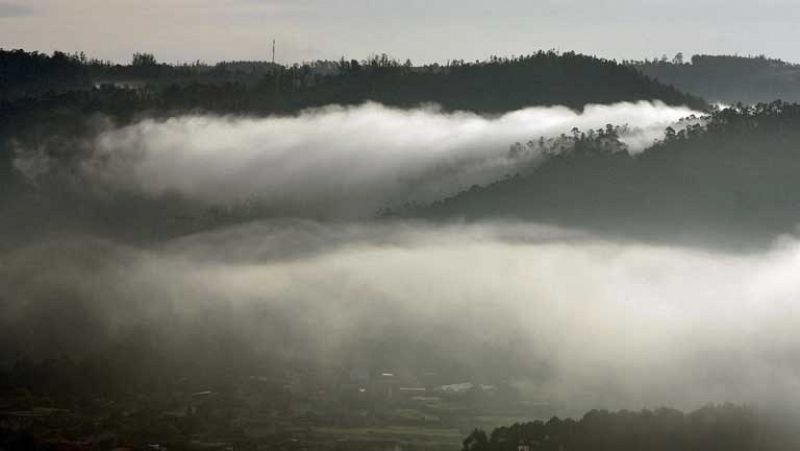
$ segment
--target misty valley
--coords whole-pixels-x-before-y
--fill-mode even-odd
[[[70,54],[0,49],[0,450],[460,450],[469,451],[694,450],[791,450],[800,449],[800,330],[800,235],[800,103],[800,66],[763,57],[711,56],[619,62],[573,52],[541,51],[522,56],[418,65],[381,56],[286,65],[260,61],[166,64],[140,52],[126,65]]]

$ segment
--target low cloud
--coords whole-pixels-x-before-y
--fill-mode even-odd
[[[194,236],[146,248],[125,247],[106,242],[68,241],[29,247],[5,254],[0,264],[3,327],[10,345],[46,352],[84,351],[102,344],[128,328],[142,325],[195,339],[211,329],[256,349],[263,359],[301,355],[321,367],[345,368],[357,361],[397,368],[457,367],[474,380],[513,384],[529,399],[550,403],[558,413],[577,413],[592,407],[619,408],[666,405],[687,408],[718,401],[797,405],[800,335],[796,327],[798,314],[800,243],[789,238],[762,254],[738,255],[601,240],[574,232],[526,224],[429,225],[424,223],[326,224],[311,222],[266,222]]]
[[[325,107],[290,117],[249,118],[205,116],[183,116],[162,121],[145,120],[126,127],[103,130],[89,145],[91,157],[82,162],[82,170],[94,183],[156,196],[175,194],[210,205],[252,204],[295,214],[352,218],[371,215],[381,208],[394,207],[409,202],[428,202],[446,197],[475,184],[486,184],[530,167],[538,155],[510,155],[510,144],[568,133],[574,127],[586,130],[613,124],[630,126],[623,139],[633,151],[639,151],[663,135],[664,128],[695,112],[685,108],[667,106],[661,103],[642,102],[587,106],[581,114],[564,107],[530,107],[493,118],[467,113],[444,113],[430,107],[404,111],[370,103],[354,107]],[[16,166],[33,177],[47,164],[34,152],[22,152]]]

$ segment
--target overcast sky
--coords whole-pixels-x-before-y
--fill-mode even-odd
[[[0,47],[47,51],[85,51],[88,55],[123,62],[135,51],[153,52],[160,61],[181,62],[268,58],[271,39],[278,39],[277,61],[286,63],[344,56],[362,58],[374,53],[383,53],[420,63],[457,58],[471,60],[492,55],[515,55],[542,49],[573,50],[617,59],[653,57],[681,51],[688,55],[695,53],[762,54],[800,62],[797,0],[332,0],[0,0]]]

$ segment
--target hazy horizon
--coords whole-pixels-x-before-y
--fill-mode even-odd
[[[267,0],[229,0],[212,2],[208,0],[171,0],[156,2],[80,0],[7,0],[0,2],[0,41],[3,47],[42,51],[84,52],[89,56],[120,63],[128,62],[133,52],[151,52],[162,62],[181,63],[241,60],[271,60],[271,40],[277,40],[276,62],[284,64],[322,59],[357,58],[383,53],[422,64],[458,59],[470,61],[496,55],[505,56],[527,54],[539,49],[571,50],[616,60],[653,58],[665,55],[706,53],[715,54],[765,55],[790,61],[800,61],[792,27],[799,15],[788,0],[762,2],[703,0],[692,2],[666,2],[661,0],[604,2],[578,0],[533,2],[510,0],[489,5],[476,1],[404,2],[403,7],[391,2],[354,0],[340,2]],[[747,26],[756,22],[763,26],[757,28]]]

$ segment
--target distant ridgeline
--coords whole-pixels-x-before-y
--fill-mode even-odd
[[[631,154],[620,140],[617,126],[583,134],[575,129],[574,134],[512,146],[510,153],[535,152],[543,155],[533,167],[485,187],[475,186],[452,197],[428,206],[409,207],[405,214],[430,218],[459,218],[468,220],[510,218],[586,228],[627,237],[674,239],[726,245],[761,245],[782,233],[792,232],[800,216],[800,104],[776,103],[726,109],[686,124],[679,131],[668,129],[665,138],[640,154]]]
[[[760,415],[748,408],[727,404],[716,406],[708,406],[687,414],[671,409],[644,410],[640,412],[625,411],[613,412],[593,410],[578,420],[553,418],[546,422],[538,421],[498,428],[489,434],[477,429],[463,441],[463,451],[674,451],[762,451],[795,450],[800,443],[794,427],[790,426],[791,420],[782,420],[775,416]]]
[[[43,138],[78,141],[96,131],[90,119],[99,114],[123,125],[143,116],[166,117],[187,113],[255,114],[294,113],[304,108],[335,104],[358,104],[371,100],[390,105],[407,107],[434,102],[446,109],[498,113],[535,105],[565,105],[579,109],[587,104],[656,99],[672,105],[687,105],[699,109],[708,107],[704,101],[648,78],[633,68],[610,61],[573,53],[539,52],[529,56],[510,59],[491,58],[487,61],[471,63],[453,61],[445,65],[412,66],[410,62],[401,63],[383,55],[364,60],[321,61],[288,67],[265,62],[225,62],[214,65],[201,64],[171,65],[160,63],[150,54],[135,54],[130,65],[121,65],[58,52],[49,55],[21,50],[5,51],[0,49],[0,198],[13,192],[15,173],[12,168],[11,140],[36,143]]]
[[[625,62],[648,76],[686,92],[701,96],[709,101],[733,104],[740,102],[751,104],[779,100],[795,102],[800,101],[800,65],[792,64],[776,59],[770,59],[763,56],[753,57],[698,55],[693,56],[690,62],[684,62],[681,54],[670,60],[665,57],[659,60]]]
[[[131,65],[118,65],[57,52],[52,55],[0,50],[0,99],[5,99],[0,113],[6,117],[33,109],[60,107],[86,112],[94,111],[123,116],[142,111],[199,110],[217,112],[250,112],[254,113],[293,112],[303,108],[333,104],[357,104],[368,100],[404,107],[434,102],[447,109],[497,113],[535,105],[564,105],[579,109],[588,104],[657,99],[671,105],[686,105],[700,109],[707,106],[702,99],[687,95],[644,76],[635,69],[613,61],[572,53],[542,52],[515,58],[497,58],[471,63],[455,60],[445,65],[412,66],[410,62],[401,63],[383,55],[364,60],[321,61],[288,67],[261,62],[228,62],[210,66],[199,63],[176,66],[160,64],[150,54],[135,54]]]

